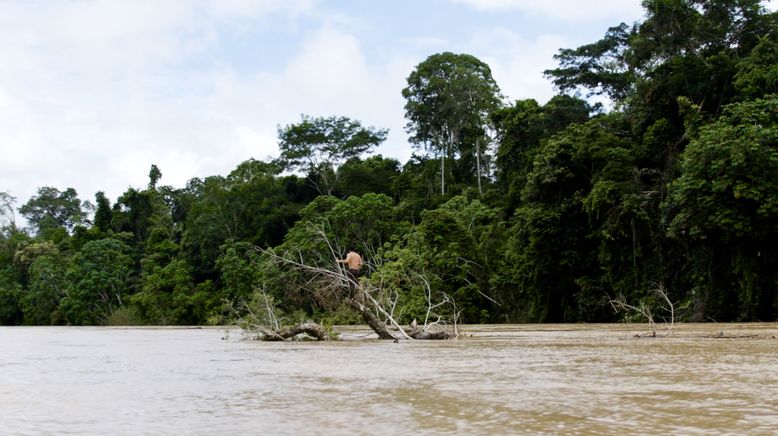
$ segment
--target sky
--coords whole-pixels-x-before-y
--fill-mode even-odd
[[[610,26],[642,20],[641,0],[246,0],[0,0],[0,190],[17,197],[17,208],[35,194],[38,187],[75,188],[82,200],[94,200],[95,192],[103,190],[112,202],[130,187],[145,188],[152,163],[163,172],[159,184],[183,187],[190,178],[226,174],[248,158],[265,160],[278,156],[277,128],[300,121],[300,115],[351,117],[366,125],[390,129],[387,141],[374,152],[405,162],[412,152],[407,139],[401,91],[414,67],[432,54],[448,51],[473,55],[490,65],[494,78],[509,101],[531,97],[544,104],[555,92],[541,71],[556,66],[552,56],[561,48],[572,48],[600,39]]]

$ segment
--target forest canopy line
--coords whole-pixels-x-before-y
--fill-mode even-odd
[[[758,0],[645,0],[645,21],[611,27],[598,42],[557,52],[558,67],[544,72],[561,93],[543,104],[531,99],[506,102],[487,64],[469,54],[434,53],[410,72],[404,90],[407,131],[416,153],[404,163],[371,152],[386,139],[387,131],[344,116],[303,115],[299,122],[278,128],[280,155],[276,161],[246,160],[228,174],[191,179],[183,188],[162,185],[164,168],[150,167],[148,187],[129,189],[112,203],[101,191],[84,201],[74,189],[45,186],[24,203],[0,191],[0,325],[224,324],[259,302],[258,293],[275,304],[280,318],[341,323],[360,322],[338,292],[324,292],[313,275],[278,264],[256,247],[295,257],[300,262],[335,269],[348,245],[354,245],[367,263],[363,281],[395,293],[398,322],[425,318],[427,291],[452,297],[463,322],[610,322],[641,319],[614,311],[609,301],[618,298],[654,309],[654,317],[662,316],[656,289],[661,288],[674,304],[676,321],[775,321],[778,315],[778,101],[778,13],[767,13]],[[613,102],[610,111],[586,99],[599,94]],[[26,218],[27,228],[17,225],[16,213]]]

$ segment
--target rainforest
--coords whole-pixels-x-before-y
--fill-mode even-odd
[[[363,257],[362,284],[391,293],[394,316],[402,322],[426,318],[432,301],[448,301],[461,323],[551,323],[645,321],[647,316],[678,321],[775,321],[778,317],[778,79],[778,14],[767,12],[757,0],[647,0],[643,21],[605,28],[601,40],[555,53],[556,67],[544,73],[560,93],[543,104],[531,99],[506,101],[486,62],[465,53],[435,52],[409,72],[403,89],[406,129],[415,152],[406,163],[373,152],[389,134],[379,126],[367,126],[345,114],[305,114],[295,123],[278,126],[279,157],[267,160],[248,159],[226,174],[192,178],[184,187],[164,185],[164,168],[150,167],[147,186],[129,188],[114,201],[101,192],[85,198],[69,187],[42,186],[26,201],[0,191],[0,325],[225,325],[272,301],[273,317],[292,323],[310,319],[325,325],[362,323],[341,289],[328,288],[316,271],[337,270],[350,245]],[[618,310],[617,300],[639,310]],[[281,257],[312,268],[295,268]]]

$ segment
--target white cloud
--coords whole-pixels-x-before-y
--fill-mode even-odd
[[[298,18],[310,12],[315,1],[192,1],[180,0],[123,2],[99,0],[75,2],[51,2],[39,8],[35,3],[3,3],[0,7],[0,51],[4,55],[0,68],[0,190],[8,190],[23,203],[41,186],[76,187],[82,199],[90,199],[97,190],[104,190],[114,199],[130,186],[144,186],[150,164],[155,163],[163,170],[163,183],[181,186],[191,177],[225,173],[246,157],[246,144],[259,119],[251,119],[251,104],[232,107],[223,100],[231,95],[219,87],[221,70],[212,58],[220,43],[219,26],[237,32],[268,24],[293,28]],[[205,65],[188,69],[185,63],[203,56]],[[264,142],[259,151],[269,152],[266,136],[260,136]],[[243,84],[237,83],[232,95],[240,95]]]
[[[558,35],[540,35],[529,38],[509,29],[499,27],[478,32],[469,43],[469,48],[473,53],[477,53],[479,58],[490,66],[495,81],[500,85],[502,93],[511,100],[533,98],[543,104],[555,94],[548,80],[543,75],[544,70],[557,67],[552,55],[561,47],[566,47],[575,43],[564,36]]]
[[[447,46],[450,42],[445,39],[440,37],[420,36],[422,37],[404,38],[401,40],[405,42],[417,47],[426,47],[430,48],[437,47]]]
[[[452,0],[456,3],[464,4],[479,11],[498,12],[509,10],[521,11],[540,16],[576,22],[589,21],[607,21],[620,20],[628,22],[637,20],[642,17],[642,8],[639,0],[590,0],[586,1],[574,0],[545,0],[541,1],[529,0]]]
[[[389,140],[377,152],[402,159],[408,158],[406,136],[403,132],[403,101],[400,91],[404,85],[404,79],[414,66],[414,60],[398,58],[381,65],[369,65],[365,58],[364,49],[356,36],[337,29],[327,24],[308,33],[294,55],[278,73],[261,72],[243,75],[229,68],[218,75],[218,95],[213,98],[219,113],[234,113],[241,127],[237,131],[241,148],[245,154],[240,159],[254,157],[262,159],[270,155],[278,156],[276,126],[299,122],[301,114],[316,116],[347,116],[376,127],[390,129]],[[251,137],[257,141],[253,149],[248,146]]]

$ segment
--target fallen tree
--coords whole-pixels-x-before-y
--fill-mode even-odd
[[[349,306],[358,311],[367,325],[377,334],[379,339],[397,339],[401,336],[407,339],[429,340],[432,339],[449,339],[455,337],[456,333],[453,334],[445,330],[431,331],[432,324],[426,324],[419,326],[414,322],[409,326],[401,326],[394,318],[394,317],[383,308],[380,303],[368,295],[361,286],[357,286],[357,297],[345,300]],[[383,321],[372,311],[376,309],[386,316]],[[361,302],[365,296],[370,300],[372,307]],[[395,329],[390,329],[391,325]]]
[[[332,265],[326,267],[306,264],[300,256],[295,257],[279,254],[271,249],[255,248],[262,254],[276,263],[280,267],[289,267],[297,269],[308,277],[310,282],[324,295],[335,296],[349,295],[342,300],[349,307],[358,313],[362,319],[381,340],[429,340],[457,338],[459,313],[454,300],[447,295],[434,293],[429,282],[422,273],[414,271],[406,273],[425,290],[426,312],[421,324],[415,319],[408,325],[402,325],[395,314],[400,296],[398,290],[380,283],[376,284],[366,280],[353,279],[336,261],[336,252],[327,240],[333,260]],[[267,341],[287,340],[303,334],[312,339],[323,340],[332,338],[321,325],[307,319],[288,326],[279,321],[278,311],[271,298],[262,290],[258,288],[259,298],[254,305],[259,311],[247,309],[248,316],[244,316],[240,324],[250,338]],[[319,235],[326,240],[326,236],[323,231]]]

